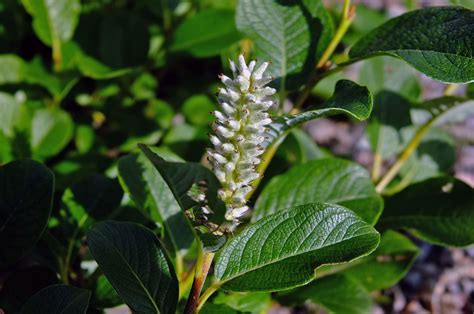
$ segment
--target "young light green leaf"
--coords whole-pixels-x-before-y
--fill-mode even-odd
[[[296,305],[301,304],[308,300],[321,305],[330,313],[359,314],[364,314],[372,312],[373,303],[367,291],[359,282],[344,275],[340,274],[334,274],[316,280],[307,285],[290,291],[290,292],[277,295],[277,299],[284,304],[292,304]]]
[[[385,209],[379,221],[379,227],[384,229],[389,228],[406,228],[412,231],[415,235],[428,242],[442,245],[459,246],[466,246],[474,243],[474,235],[472,231],[474,224],[474,190],[464,182],[450,177],[439,177],[426,180],[412,185],[387,200]]]
[[[334,26],[331,17],[324,7],[321,0],[307,0],[298,2],[265,0],[243,0],[238,2],[237,8],[236,19],[238,29],[253,40],[258,59],[273,62],[267,73],[277,79],[280,92],[299,87],[307,78],[309,73],[315,66],[319,58],[331,39],[334,31]]]
[[[339,114],[345,114],[356,119],[361,121],[367,119],[371,114],[373,102],[371,93],[366,87],[360,86],[353,82],[348,80],[339,80],[335,87],[334,94],[328,100],[324,102],[321,108],[309,109],[309,110],[295,115],[276,118],[274,122],[268,126],[269,130],[267,143],[267,147],[285,135],[287,131],[306,122],[317,118]]]
[[[90,291],[71,286],[61,284],[49,286],[41,290],[30,298],[21,309],[20,314],[34,314],[38,313],[59,314],[65,313],[76,314],[86,314],[90,297]]]
[[[339,204],[352,210],[367,222],[374,225],[383,209],[383,201],[377,193],[366,170],[357,164],[345,160],[333,158],[327,158],[309,162],[295,167],[286,173],[273,178],[265,187],[256,202],[253,217],[254,221],[273,213],[279,210],[299,205],[317,202],[325,202]]]
[[[0,167],[0,242],[2,246],[0,250],[0,268],[4,267],[19,258],[35,245],[46,227],[51,211],[54,186],[54,177],[51,171],[43,165],[38,162],[30,160],[17,160]]]
[[[370,253],[375,249],[379,241],[379,235],[376,230],[359,218],[349,210],[341,206],[324,203],[313,203],[279,211],[247,226],[242,232],[228,242],[220,252],[215,265],[215,285],[219,285],[226,290],[237,291],[278,291],[302,285],[314,279],[314,269],[324,264],[345,262]]]
[[[208,9],[198,13],[190,18],[186,19],[176,30],[174,34],[174,40],[171,46],[171,51],[180,51],[187,52],[196,57],[208,57],[216,55],[233,43],[239,40],[240,36],[235,26],[234,17],[235,12],[231,10],[219,9]]]
[[[415,260],[420,253],[420,249],[405,236],[392,230],[388,230],[382,235],[380,243],[376,251],[371,254],[356,261],[350,264],[342,273],[361,283],[368,291],[372,291],[390,288],[406,275]]]
[[[175,250],[184,252],[188,250],[194,240],[193,230],[186,218],[179,202],[162,176],[149,159],[143,153],[135,154],[137,153],[124,156],[119,160],[118,167],[120,181],[124,189],[132,198],[140,210],[150,219],[164,224],[166,234],[169,238]]]
[[[126,304],[136,313],[175,313],[178,299],[178,281],[172,264],[158,239],[153,232],[137,224],[108,221],[94,225],[87,233],[87,239],[90,251],[107,278]]]
[[[458,83],[474,81],[474,39],[472,35],[474,31],[474,12],[461,7],[432,7],[409,12],[390,20],[370,33],[359,41],[350,51],[350,57],[357,59],[383,54],[394,56],[402,59],[410,64],[423,73],[435,79],[446,82]]]
[[[31,147],[34,155],[40,158],[46,158],[56,154],[64,148],[73,137],[73,121],[68,113],[59,109],[49,109],[45,108],[36,111],[32,119],[31,134]]]
[[[15,55],[11,54],[2,54],[0,57],[0,84],[8,84],[19,83],[24,79],[25,63],[21,58]]]
[[[13,137],[15,131],[16,123],[20,117],[21,105],[16,101],[14,97],[6,93],[0,92],[0,130],[5,136],[9,138]]]
[[[55,42],[61,43],[66,42],[71,39],[78,22],[81,8],[79,0],[52,0],[48,1],[44,0],[22,0],[22,3],[25,8],[33,17],[33,29],[42,42],[48,45],[55,45]]]

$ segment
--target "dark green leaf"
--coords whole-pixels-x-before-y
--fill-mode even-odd
[[[372,96],[370,92],[366,87],[360,86],[351,81],[345,80],[337,81],[333,96],[323,103],[322,107],[309,110],[295,115],[283,117],[278,117],[269,127],[268,141],[267,146],[274,142],[282,136],[290,129],[302,124],[303,123],[317,118],[339,114],[345,114],[356,119],[361,121],[368,118],[372,110]]]
[[[315,66],[319,58],[331,39],[334,31],[334,26],[331,18],[320,0],[288,1],[260,0],[243,0],[238,2],[236,18],[238,29],[253,40],[258,59],[273,62],[267,73],[277,79],[280,93],[287,89],[295,89],[306,80],[309,74]]]
[[[409,12],[390,20],[367,35],[354,46],[350,52],[351,58],[364,58],[376,55],[385,54],[401,58],[425,74],[435,79],[447,82],[468,82],[474,80],[474,39],[472,35],[474,31],[474,12],[461,7],[433,7]]]
[[[359,314],[366,314],[372,312],[373,303],[368,293],[360,283],[344,275],[338,274],[334,274],[316,280],[307,285],[298,288],[288,293],[282,293],[276,298],[285,304],[301,304],[308,300],[321,305],[330,313]]]
[[[239,40],[240,36],[236,28],[234,20],[234,11],[221,9],[210,9],[200,12],[192,17],[185,20],[176,30],[174,34],[174,40],[171,46],[171,51],[182,51],[187,52],[197,57],[208,57],[216,55],[233,43]]]
[[[217,196],[217,192],[221,187],[220,183],[212,172],[198,163],[167,162],[144,145],[139,144],[139,147],[145,155],[153,164],[165,181],[180,205],[182,210],[186,210],[193,206],[207,204],[213,214],[209,217],[214,223],[219,224],[224,221],[225,205]],[[204,195],[205,202],[197,200]]]
[[[472,231],[474,224],[474,189],[458,179],[446,177],[440,177],[427,180],[414,184],[387,200],[385,209],[379,221],[380,228],[407,228],[422,239],[435,244],[458,246],[466,246],[474,243],[474,235]]]
[[[239,234],[228,242],[220,252],[215,265],[215,284],[221,285],[225,290],[240,291],[278,291],[302,285],[314,279],[314,269],[324,264],[345,262],[370,253],[375,249],[379,241],[379,234],[370,226],[344,207],[323,203],[316,203],[294,207],[287,210],[282,210],[263,218],[257,222],[249,225]]]
[[[73,121],[68,113],[59,109],[41,109],[36,111],[32,119],[31,136],[31,147],[34,155],[40,158],[45,158],[56,154],[64,148],[73,137]]]
[[[265,187],[255,205],[253,220],[257,220],[277,211],[299,205],[317,202],[335,203],[349,208],[370,224],[375,224],[383,208],[383,202],[381,198],[375,191],[369,175],[366,170],[357,164],[340,159],[329,158],[312,161],[295,167],[286,173],[273,178]]]
[[[108,221],[94,225],[87,233],[89,249],[107,278],[126,304],[136,313],[175,313],[177,304],[178,292],[178,283],[174,269],[157,237],[149,230],[137,224]]]
[[[0,242],[2,246],[0,250],[0,267],[10,264],[20,257],[36,244],[47,224],[51,210],[54,185],[54,177],[51,171],[43,165],[35,161],[29,160],[17,160],[0,167]]]
[[[70,314],[85,314],[87,310],[90,297],[90,291],[66,285],[59,284],[61,285],[52,285],[41,290],[28,300],[22,308],[20,314],[36,314],[40,313],[57,314],[67,313]]]
[[[194,239],[193,231],[184,214],[182,209],[165,180],[149,159],[143,153],[132,154],[122,157],[119,161],[118,167],[120,180],[124,189],[133,199],[136,204],[145,214],[150,219],[164,224],[166,233],[173,244],[175,250],[180,251],[189,249]]]
[[[406,275],[414,261],[420,252],[420,249],[415,245],[406,237],[394,231],[389,230],[382,235],[379,247],[375,252],[348,265],[348,268],[343,271],[344,274],[360,282],[368,291],[372,291],[390,288]]]
[[[205,304],[201,310],[200,313],[205,314],[235,314],[240,313],[230,307],[223,304],[215,304],[208,302],[209,303],[205,303]]]
[[[62,198],[63,204],[67,207],[68,213],[75,219],[79,226],[85,229],[89,226],[96,220],[104,219],[110,217],[120,205],[123,195],[123,191],[117,179],[111,179],[99,174],[94,174],[83,179],[76,183],[70,188],[66,190]]]

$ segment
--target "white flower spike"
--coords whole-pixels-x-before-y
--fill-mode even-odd
[[[225,218],[234,223],[238,223],[239,218],[246,214],[250,208],[246,205],[246,197],[252,190],[251,183],[260,177],[256,169],[260,161],[259,156],[263,154],[264,150],[261,145],[265,138],[266,126],[272,122],[267,111],[274,103],[271,97],[277,90],[265,86],[273,79],[269,76],[263,76],[269,62],[265,62],[256,68],[256,62],[252,61],[247,65],[243,55],[239,55],[237,66],[232,60],[229,64],[233,74],[233,79],[223,75],[218,76],[226,87],[219,89],[218,98],[222,110],[213,112],[216,119],[213,125],[214,135],[209,136],[214,148],[208,151],[209,160],[217,177],[222,184],[222,188],[219,192],[219,197],[223,200],[227,207]]]

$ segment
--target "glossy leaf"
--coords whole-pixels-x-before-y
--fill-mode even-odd
[[[34,154],[40,158],[45,158],[56,154],[64,148],[73,137],[73,121],[68,113],[59,109],[41,109],[36,111],[32,119],[31,134],[31,147]]]
[[[295,115],[278,117],[269,127],[267,146],[281,138],[287,131],[306,122],[317,118],[339,114],[345,114],[356,119],[361,121],[368,118],[372,110],[373,101],[371,93],[366,87],[360,86],[353,82],[348,80],[339,80],[336,85],[333,96],[323,103],[322,108],[315,108]]]
[[[311,70],[316,64],[319,58],[331,39],[334,31],[334,26],[331,18],[320,0],[307,0],[298,2],[265,0],[243,0],[238,2],[236,17],[238,29],[253,40],[257,58],[264,61],[272,61],[267,73],[277,79],[277,84],[281,93],[287,89],[295,89],[306,80]]]
[[[431,7],[409,12],[390,20],[370,33],[355,44],[350,53],[351,58],[364,58],[376,55],[387,54],[400,58],[407,62],[423,73],[437,80],[456,83],[474,81],[474,39],[472,35],[474,31],[474,12],[461,7]]]
[[[198,13],[190,18],[186,19],[176,30],[174,34],[174,40],[171,46],[171,51],[181,51],[189,53],[196,57],[208,57],[217,55],[224,49],[235,42],[239,40],[240,36],[236,28],[234,20],[234,11],[221,9],[207,9]]]
[[[135,312],[142,313],[175,313],[177,304],[178,292],[178,283],[174,269],[161,244],[153,232],[137,224],[107,221],[94,225],[87,233],[87,239],[90,251],[107,278],[126,304]]]
[[[29,160],[16,160],[0,167],[0,241],[2,244],[0,251],[0,267],[7,265],[19,258],[35,245],[46,227],[50,214],[51,210],[54,185],[54,177],[51,171],[43,165],[35,161]]]
[[[281,295],[277,295],[277,299],[285,304],[301,304],[308,300],[321,305],[330,313],[359,314],[371,313],[372,309],[373,303],[367,291],[359,282],[344,275],[340,274],[334,274],[316,280],[307,285],[298,288],[288,293],[281,293]]]
[[[55,45],[55,42],[67,42],[73,35],[79,19],[80,9],[80,0],[22,0],[22,3],[27,11],[33,16],[33,28],[42,42],[48,45]]]
[[[440,177],[423,181],[412,185],[387,200],[385,209],[379,221],[379,227],[384,229],[389,228],[394,229],[403,228],[411,230],[415,235],[428,242],[442,245],[461,246],[466,246],[474,243],[474,235],[472,231],[474,223],[474,190],[464,182],[453,178],[445,177]]]
[[[405,236],[392,230],[389,230],[382,235],[379,247],[371,254],[354,262],[345,269],[342,273],[361,283],[368,291],[372,291],[390,288],[406,275],[415,260],[420,253],[420,249],[415,245]]]
[[[352,210],[370,224],[374,224],[378,218],[383,208],[383,202],[381,198],[376,192],[369,175],[366,170],[357,164],[340,159],[328,158],[312,161],[295,167],[286,173],[273,178],[264,188],[255,205],[253,220],[257,220],[277,211],[299,205],[317,202],[325,202],[338,204]]]
[[[220,252],[215,265],[215,284],[221,285],[224,289],[234,291],[278,291],[302,285],[314,279],[314,269],[324,264],[345,262],[367,254],[375,249],[379,240],[379,235],[371,226],[364,222],[349,210],[341,206],[322,203],[313,203],[279,211],[247,226],[244,230],[228,242]]]
[[[60,284],[49,286],[41,290],[28,300],[22,308],[20,312],[22,314],[34,314],[38,313],[59,314],[63,313],[78,314],[85,314],[87,310],[90,297],[90,291],[67,285]]]

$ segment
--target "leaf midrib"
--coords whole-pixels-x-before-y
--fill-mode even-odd
[[[244,275],[248,273],[264,267],[273,264],[284,261],[285,260],[291,258],[297,257],[305,254],[324,249],[333,245],[338,244],[363,236],[373,234],[369,232],[367,233],[358,234],[357,236],[348,238],[343,240],[343,241],[336,242],[329,245],[324,245],[314,250],[302,252],[302,253],[290,256],[285,256],[281,258],[275,260],[269,261],[265,263],[257,265],[254,267],[250,268],[243,272],[238,273],[224,280],[222,280],[216,281],[221,285],[227,282],[236,278]],[[369,253],[359,256],[360,257],[364,256],[370,253],[369,251]]]
[[[145,293],[147,297],[148,297],[156,311],[157,314],[161,314],[160,313],[158,306],[155,301],[146,288],[141,280],[135,272],[131,267],[125,258],[118,249],[113,242],[110,242],[106,236],[99,230],[95,230],[107,242],[112,244],[111,246],[117,253],[124,262],[125,265],[129,268],[131,273],[136,279]]]

